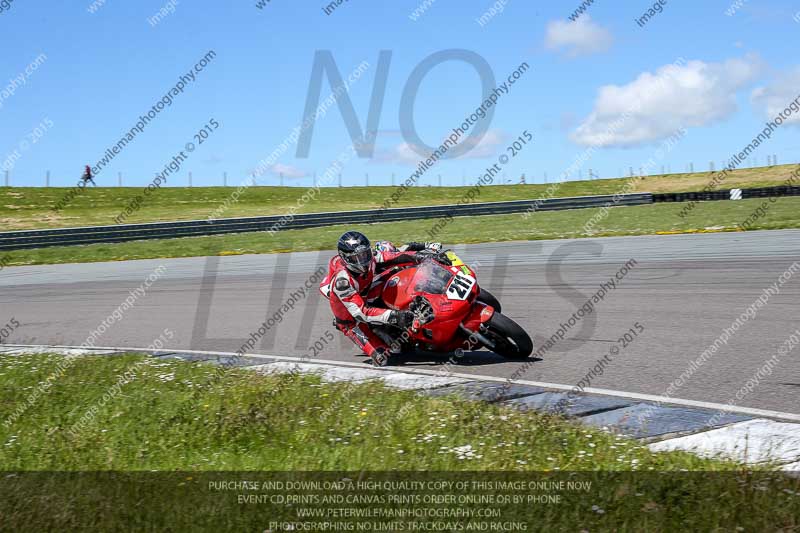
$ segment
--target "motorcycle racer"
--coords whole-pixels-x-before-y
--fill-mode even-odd
[[[397,264],[420,261],[414,252],[384,251],[373,253],[369,239],[359,232],[349,231],[340,236],[337,246],[338,254],[330,260],[328,274],[320,285],[320,291],[329,299],[332,311],[335,317],[335,326],[369,356],[377,364],[383,366],[387,362],[389,349],[387,343],[373,330],[374,326],[390,325],[403,329],[407,328],[413,323],[414,315],[409,311],[393,310],[367,302],[367,297],[378,269],[385,269]]]

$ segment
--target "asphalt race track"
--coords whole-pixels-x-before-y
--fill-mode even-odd
[[[665,395],[670,383],[689,370],[688,378],[672,391],[676,398],[727,404],[800,325],[800,230],[779,231],[520,242],[458,246],[453,249],[478,270],[479,282],[500,297],[505,312],[525,327],[541,345],[631,259],[637,261],[587,316],[573,325],[546,355],[527,367],[520,379],[572,385],[580,381],[637,321],[645,331],[611,359],[602,376],[593,378],[591,387],[643,394]],[[172,336],[167,348],[236,352],[257,328],[291,299],[296,302],[281,321],[255,343],[254,354],[313,355],[310,347],[332,329],[329,308],[314,287],[305,297],[298,291],[333,252],[291,254],[235,256],[4,268],[0,273],[0,325],[15,317],[21,324],[4,343],[82,345],[95,330],[95,346],[147,347],[160,337]],[[737,403],[742,406],[800,414],[800,348],[779,357],[776,367]],[[797,269],[754,315],[746,319],[705,363],[694,369],[689,366],[797,260]],[[458,365],[457,372],[507,377],[522,365],[483,351],[468,353]],[[334,332],[336,338],[324,346],[319,358],[358,361],[356,349]],[[406,363],[432,369],[448,361],[446,357],[416,355]],[[129,297],[162,264],[164,273],[142,295]],[[132,308],[120,309],[125,300],[134,300]],[[119,318],[108,319],[117,309]]]

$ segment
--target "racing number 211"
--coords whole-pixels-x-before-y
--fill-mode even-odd
[[[458,272],[455,276],[448,289],[449,294],[455,293],[459,299],[465,299],[475,282],[471,278],[460,272]]]

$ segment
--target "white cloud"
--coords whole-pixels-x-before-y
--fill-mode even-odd
[[[426,159],[430,154],[425,147],[414,146],[404,142],[388,150],[377,153],[375,157],[375,162],[383,163],[402,164],[415,166],[422,160]],[[479,140],[470,137],[457,144],[457,146],[464,143],[471,146],[470,150],[455,159],[475,159],[492,157],[497,154],[497,149],[504,141],[506,137],[500,130],[490,130]],[[451,146],[450,150],[455,149]]]
[[[721,63],[707,63],[696,60],[686,62],[682,58],[672,64],[661,67],[654,73],[644,72],[633,81],[625,85],[607,85],[600,88],[592,111],[571,135],[572,141],[585,146],[632,146],[660,140],[668,137],[680,128],[705,126],[724,119],[737,110],[736,97],[737,91],[752,82],[762,69],[761,61],[752,55],[742,58],[731,59]]]
[[[276,163],[269,168],[269,172],[277,176],[278,175],[283,174],[285,178],[296,179],[306,177],[308,174],[304,171],[296,167],[279,163]]]
[[[800,95],[800,66],[796,68],[779,76],[776,80],[766,86],[758,87],[752,91],[751,102],[769,120],[784,112],[787,107],[793,104],[795,109],[791,109],[792,113],[783,123],[800,125],[800,114],[797,103],[792,104]]]
[[[574,21],[558,20],[551,21],[547,24],[545,43],[548,49],[555,50],[563,49],[569,57],[602,52],[610,48],[613,40],[612,34],[606,29],[592,21],[590,15],[586,14]]]
[[[396,146],[395,146],[388,150],[382,151],[376,154],[375,159],[376,162],[393,164],[415,165],[420,161],[421,156],[417,154],[410,144],[404,142]]]
[[[505,134],[499,130],[495,129],[486,132],[483,137],[478,140],[472,137],[467,138],[462,142],[457,143],[460,145],[465,144],[472,147],[468,151],[459,158],[487,158],[496,155],[498,147],[503,144],[506,138]]]

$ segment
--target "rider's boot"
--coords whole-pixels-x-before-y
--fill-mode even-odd
[[[389,365],[389,359],[390,355],[386,349],[382,347],[379,347],[374,350],[371,357],[371,362],[373,366],[380,367],[384,367]]]
[[[379,326],[373,326],[372,330],[386,345],[388,347],[388,351],[393,355],[398,355],[402,353],[402,346],[401,339],[396,339],[386,328]]]

